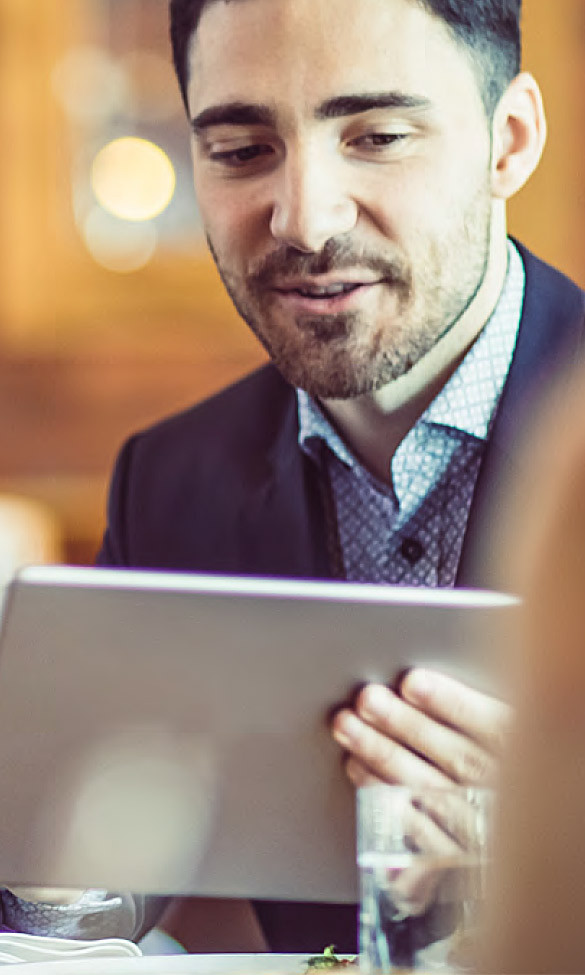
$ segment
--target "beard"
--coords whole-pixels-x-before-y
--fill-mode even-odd
[[[265,348],[274,364],[288,381],[318,399],[347,399],[373,392],[410,371],[460,319],[479,292],[488,270],[491,245],[491,199],[488,181],[471,197],[458,221],[452,222],[440,238],[425,237],[424,231],[412,238],[410,259],[394,254],[388,256],[366,250],[349,238],[330,239],[319,253],[305,253],[285,244],[279,247],[241,275],[232,271],[208,234],[208,245],[224,285],[236,309]],[[288,280],[342,272],[351,268],[364,270],[379,281],[375,288],[380,297],[377,308],[332,314],[286,316],[278,307],[274,284]]]

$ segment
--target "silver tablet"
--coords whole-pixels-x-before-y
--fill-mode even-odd
[[[424,663],[486,687],[492,670],[492,629],[516,603],[511,597],[479,592],[398,589],[380,586],[59,567],[27,568],[9,585],[0,632],[0,867],[1,883],[120,889],[151,892],[348,902],[357,899],[354,828],[354,797],[342,771],[341,755],[326,729],[329,710],[365,681],[391,682],[403,668]]]

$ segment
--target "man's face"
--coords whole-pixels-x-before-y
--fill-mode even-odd
[[[321,398],[347,398],[375,390],[408,371],[467,310],[480,292],[489,259],[491,214],[489,128],[471,62],[441,22],[410,0],[214,0],[204,9],[191,50],[189,98],[194,127],[193,149],[196,190],[209,242],[223,281],[236,306],[288,380]]]

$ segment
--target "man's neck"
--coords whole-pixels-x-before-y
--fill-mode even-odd
[[[391,478],[391,460],[400,443],[451,377],[493,313],[503,289],[507,268],[507,237],[494,229],[494,234],[488,269],[481,288],[470,306],[459,320],[409,372],[374,392],[347,400],[326,400],[321,404],[344,440],[368,470],[383,482],[389,483]]]

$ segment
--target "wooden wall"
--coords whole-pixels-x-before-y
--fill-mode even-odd
[[[524,0],[524,61],[526,69],[532,71],[542,88],[547,112],[549,131],[548,143],[541,166],[530,182],[510,205],[510,229],[541,256],[564,271],[585,288],[585,3],[581,0]]]

